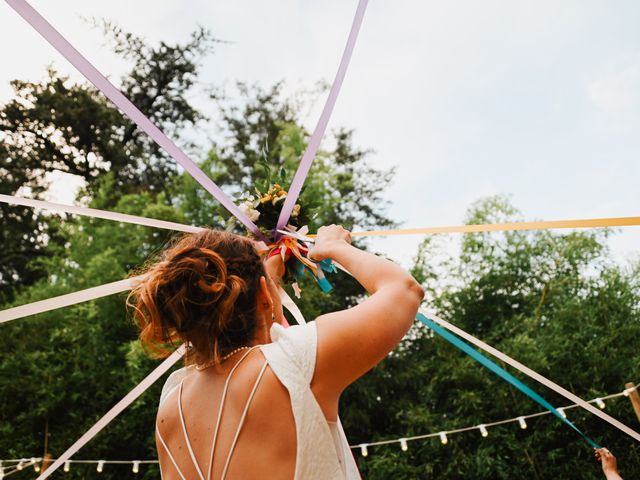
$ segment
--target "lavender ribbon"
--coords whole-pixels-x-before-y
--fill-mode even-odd
[[[357,8],[349,35],[338,70],[320,117],[293,179],[277,222],[277,229],[281,229],[286,226],[293,210],[318,149],[334,107],[346,73],[355,45],[366,8],[369,0],[359,0]]]
[[[252,232],[262,239],[262,234],[258,228],[208,176],[171,140],[128,99],[112,84],[43,17],[24,0],[5,0],[21,16],[92,83],[127,116],[140,128],[146,133],[177,162],[199,183]]]

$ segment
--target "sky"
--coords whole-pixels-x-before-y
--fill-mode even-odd
[[[396,179],[388,191],[389,214],[407,228],[462,224],[467,209],[476,199],[505,193],[528,221],[640,215],[640,28],[640,2],[571,1],[469,0],[448,1],[370,0],[348,73],[328,128],[352,127],[357,146],[374,150],[369,161],[379,168],[397,167]],[[128,66],[105,47],[103,37],[82,18],[106,18],[151,41],[184,41],[199,24],[210,29],[216,37],[227,41],[202,63],[202,81],[230,87],[238,80],[266,86],[283,79],[291,93],[334,78],[358,0],[327,0],[320,2],[293,0],[201,0],[156,2],[112,0],[105,2],[69,0],[62,2],[35,0],[31,3],[102,72],[117,81]],[[48,64],[80,81],[82,77],[4,2],[0,2],[0,43],[3,47],[0,74],[0,103],[11,98],[10,79],[42,79]],[[381,238],[372,246],[407,264],[416,250],[421,236]],[[628,227],[610,241],[615,258],[622,261],[640,252],[640,227]],[[63,177],[54,183],[50,199],[71,203],[69,184]],[[321,103],[304,118],[311,131],[319,114]]]

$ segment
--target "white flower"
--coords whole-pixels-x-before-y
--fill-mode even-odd
[[[254,202],[249,200],[244,202],[239,205],[239,209],[246,214],[249,219],[253,222],[257,221],[260,216],[260,212],[254,208]]]

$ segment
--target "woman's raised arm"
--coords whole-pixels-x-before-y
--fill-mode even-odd
[[[410,328],[424,295],[424,291],[411,275],[394,263],[370,253],[358,249],[350,245],[350,234],[341,227],[333,225],[319,230],[314,247],[309,256],[315,260],[331,258],[346,268],[370,294],[369,298],[353,308],[324,315],[317,318],[318,346],[316,368],[312,384],[313,391],[327,414],[333,416],[331,406],[334,402],[337,412],[337,400],[341,392],[350,384],[382,360],[399,342]]]

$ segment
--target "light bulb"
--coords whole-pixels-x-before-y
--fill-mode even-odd
[[[557,411],[559,412],[562,417],[566,419],[567,417],[567,416],[563,408],[558,408]]]
[[[480,432],[483,438],[488,436],[488,431],[485,425],[480,425],[479,428]]]
[[[69,472],[70,468],[70,461],[68,460],[64,462],[63,471],[65,472]]]
[[[595,399],[595,402],[600,409],[605,409],[605,405],[604,401],[600,398],[596,398],[598,399]]]
[[[20,471],[24,468],[24,460],[20,460],[20,461],[16,467],[17,470]]]
[[[519,424],[522,430],[527,428],[527,424],[525,418],[523,417],[519,417],[518,420]]]
[[[132,472],[135,473],[139,473],[139,469],[140,461],[134,461],[133,463]]]
[[[445,445],[448,443],[448,439],[446,434],[445,432],[441,432],[439,433],[440,439],[442,444]]]
[[[99,473],[102,473],[103,471],[104,466],[105,462],[104,460],[99,460],[98,462],[96,471]]]
[[[367,457],[368,455],[368,451],[367,446],[366,444],[362,444],[361,447],[361,454],[363,457]]]
[[[633,390],[634,389],[630,389],[628,388],[624,390],[623,393],[624,396],[628,397]]]
[[[400,439],[400,443],[401,449],[402,451],[406,451],[408,450],[408,446],[407,441],[406,439]]]

